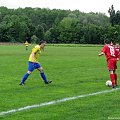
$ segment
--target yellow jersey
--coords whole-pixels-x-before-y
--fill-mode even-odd
[[[27,45],[29,44],[26,40],[25,45],[25,46],[29,46]]]
[[[41,49],[40,45],[36,45],[32,50],[33,53],[34,51],[34,62],[38,62],[38,58],[41,51]],[[29,61],[32,62],[33,62],[32,57],[32,52],[29,57]]]

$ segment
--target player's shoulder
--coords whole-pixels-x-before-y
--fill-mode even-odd
[[[39,51],[40,50],[40,46],[39,45],[35,45],[32,50],[32,51],[36,52],[34,51]]]
[[[105,52],[109,51],[110,47],[109,45],[104,45],[104,47],[102,49],[103,52]]]
[[[109,46],[108,45],[104,45],[103,48],[108,48]]]
[[[114,46],[110,44],[104,46],[107,48],[114,48]]]
[[[39,48],[40,50],[40,46],[38,45],[37,45],[33,48]]]

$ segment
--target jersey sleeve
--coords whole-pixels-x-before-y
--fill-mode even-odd
[[[104,46],[101,51],[101,52],[105,53],[106,51],[106,46]]]
[[[115,48],[115,54],[116,58],[119,58],[120,55],[119,50],[118,52]]]

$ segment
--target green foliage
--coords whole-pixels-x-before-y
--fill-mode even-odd
[[[43,40],[44,36],[44,28],[40,25],[38,25],[35,30],[35,35],[41,40]],[[39,41],[36,42],[39,43]]]
[[[26,40],[29,42],[34,42],[38,43],[39,41],[44,39],[49,43],[82,43],[97,44],[102,44],[105,38],[112,39],[119,42],[120,40],[120,34],[119,30],[120,20],[120,11],[115,12],[113,5],[110,9],[109,7],[110,18],[105,15],[106,14],[100,13],[92,13],[94,12],[86,13],[81,12],[78,10],[71,11],[69,10],[60,10],[55,9],[51,10],[49,9],[33,8],[27,7],[23,9],[22,8],[14,9],[9,9],[5,7],[0,7],[0,42],[25,42]],[[37,36],[37,39],[34,37],[33,36]]]
[[[30,31],[29,27],[32,26],[31,23],[31,22],[28,18],[27,16],[23,16],[11,15],[7,15],[2,19],[4,20],[0,23],[1,35],[1,40],[5,42],[16,42],[14,41],[19,42],[23,42],[25,41],[25,37],[29,36],[30,35]]]
[[[59,39],[61,42],[61,43],[65,43],[63,42],[67,43],[71,43],[75,41],[76,33],[77,31],[76,30],[78,22],[78,18],[77,20],[74,16],[71,17],[69,16],[65,18],[60,22],[59,26],[59,30],[60,34]]]
[[[39,39],[38,38],[36,35],[33,35],[31,38],[31,42],[34,44],[38,42]]]
[[[113,27],[115,25],[120,25],[120,11],[119,10],[116,12],[113,5],[112,4],[111,9],[110,7],[108,11],[110,16],[110,21]]]

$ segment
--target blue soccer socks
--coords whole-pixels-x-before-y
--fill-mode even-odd
[[[43,71],[41,74],[40,72],[42,79],[43,79],[45,83],[49,83],[48,82],[44,73]]]
[[[24,85],[24,83],[30,74],[26,73],[23,78],[21,82],[21,85],[23,83]]]
[[[45,84],[48,84],[52,82],[53,81],[49,81],[47,80],[45,75],[43,71],[41,74],[40,72],[42,79],[43,79]],[[24,84],[26,80],[30,74],[26,73],[20,83],[20,85],[24,85]]]

